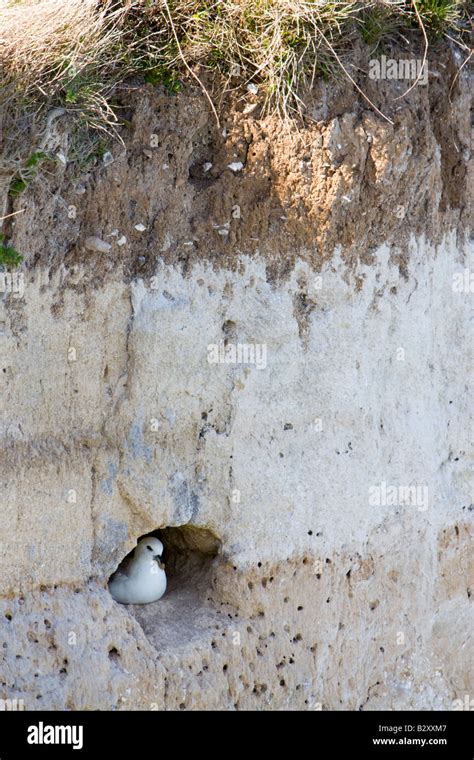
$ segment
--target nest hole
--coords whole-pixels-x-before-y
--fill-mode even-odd
[[[185,579],[189,582],[208,575],[220,550],[221,543],[217,537],[209,530],[189,525],[184,525],[177,527],[168,527],[155,531],[151,534],[160,539],[164,545],[163,560],[166,570],[170,590],[178,582]]]
[[[137,542],[146,537],[153,536],[160,540],[164,547],[162,558],[167,578],[167,589],[162,598],[149,604],[127,606],[140,624],[146,636],[158,650],[163,651],[187,643],[196,636],[202,635],[203,629],[214,629],[219,621],[214,606],[208,602],[213,575],[213,570],[221,549],[221,542],[210,530],[188,525],[158,529],[137,538]]]

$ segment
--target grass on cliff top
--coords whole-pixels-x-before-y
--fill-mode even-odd
[[[217,119],[217,104],[201,83],[203,70],[219,71],[229,89],[256,84],[268,110],[274,110],[284,117],[305,111],[300,92],[317,76],[329,77],[338,70],[350,77],[342,59],[359,37],[375,50],[382,43],[418,30],[425,50],[432,39],[445,35],[469,52],[466,41],[469,27],[468,3],[457,0],[377,0],[361,2],[326,2],[322,0],[219,0],[200,2],[187,0],[0,0],[0,137],[3,130],[3,167],[6,158],[21,174],[21,163],[34,151],[42,151],[55,118],[65,112],[75,115],[79,124],[99,130],[112,131],[119,120],[113,105],[116,88],[134,75],[151,84],[163,84],[171,94],[179,90],[185,77],[195,79],[204,89]]]

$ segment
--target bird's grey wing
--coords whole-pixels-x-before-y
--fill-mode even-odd
[[[111,576],[110,580],[114,580],[120,577],[128,577],[129,573],[128,571],[131,567],[133,559],[133,553],[128,556],[124,558],[124,559],[120,564],[115,572]]]
[[[123,573],[118,569],[110,576],[109,581],[109,583],[113,582],[123,577],[124,577],[124,573]]]

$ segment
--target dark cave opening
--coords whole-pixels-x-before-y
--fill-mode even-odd
[[[167,578],[167,588],[165,594],[155,602],[147,604],[131,604],[126,607],[140,625],[148,639],[158,651],[183,645],[214,627],[217,621],[215,609],[209,603],[209,590],[212,584],[213,569],[221,552],[221,542],[210,530],[190,525],[164,527],[137,537],[137,542],[143,538],[153,536],[162,541],[164,548],[162,558]]]

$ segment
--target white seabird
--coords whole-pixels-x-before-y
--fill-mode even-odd
[[[156,601],[162,597],[166,590],[167,582],[164,566],[160,560],[164,548],[162,543],[159,539],[152,537],[146,537],[140,540],[131,558],[121,565],[112,576],[109,582],[109,590],[115,601],[124,604],[145,604]]]

